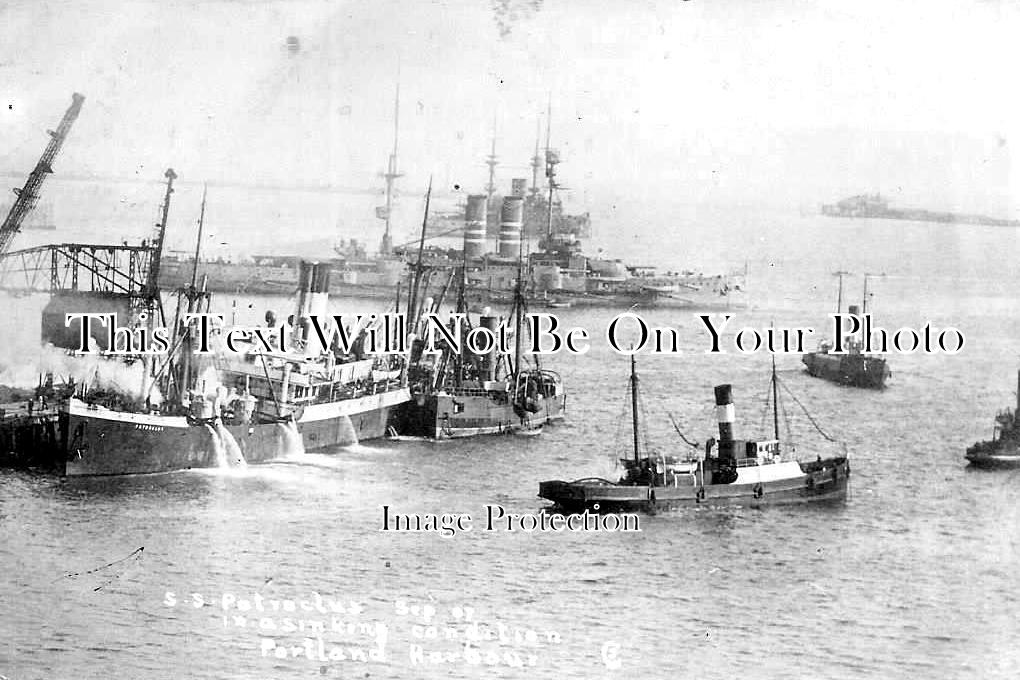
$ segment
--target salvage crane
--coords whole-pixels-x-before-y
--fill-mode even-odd
[[[23,188],[13,190],[17,197],[0,228],[0,258],[7,252],[14,237],[20,231],[22,223],[38,202],[42,185],[46,176],[53,172],[52,164],[60,150],[74,122],[78,116],[85,97],[77,92],[72,95],[72,102],[55,131],[48,131],[51,139],[36,166],[29,175]]]

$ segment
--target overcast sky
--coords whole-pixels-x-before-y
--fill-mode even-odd
[[[538,123],[544,128],[547,97],[553,97],[552,138],[565,160],[560,172],[574,207],[599,213],[622,201],[813,205],[859,191],[879,189],[913,205],[957,206],[1017,216],[1020,181],[1012,172],[1020,139],[1016,73],[1020,14],[1017,3],[972,0],[817,2],[786,0],[530,0],[375,0],[363,2],[93,1],[80,3],[33,1],[0,4],[0,171],[26,172],[45,146],[44,130],[55,126],[75,90],[88,98],[57,167],[58,173],[158,179],[172,165],[183,180],[295,186],[325,184],[367,190],[379,189],[393,135],[393,97],[400,73],[400,185],[414,210],[431,172],[444,190],[479,191],[486,180],[484,161],[496,129],[501,180],[527,175]],[[152,188],[110,193],[151,217]]]

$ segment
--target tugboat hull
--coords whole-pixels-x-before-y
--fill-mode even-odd
[[[965,457],[972,467],[990,469],[1020,469],[1020,448],[1015,444],[1011,446],[997,446],[998,442],[987,442],[972,446],[968,449]]]
[[[217,447],[225,445],[224,439],[233,439],[246,463],[262,463],[283,457],[295,447],[294,426],[281,423],[262,423],[243,425],[192,424],[183,416],[154,415],[113,411],[73,400],[60,410],[60,429],[65,455],[63,473],[68,476],[140,474],[222,466],[223,461]],[[346,401],[307,407],[296,425],[303,447],[308,450],[347,445],[385,436],[393,410],[410,398],[406,387],[393,391]]]
[[[578,480],[574,482],[550,481],[540,483],[539,496],[555,503],[557,507],[568,513],[581,512],[659,511],[678,508],[744,505],[752,507],[825,501],[845,500],[850,472],[848,460],[842,457],[811,463],[801,464],[794,462],[758,467],[754,466],[739,468],[737,480],[728,484],[701,484],[698,474],[677,475],[668,484],[657,486],[617,484],[601,479]]]
[[[856,354],[840,355],[833,355],[821,352],[812,352],[804,355],[802,360],[810,375],[848,386],[873,389],[884,389],[886,380],[892,375],[884,359]]]

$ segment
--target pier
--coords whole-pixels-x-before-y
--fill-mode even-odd
[[[51,407],[43,408],[40,399],[15,403],[0,403],[0,467],[17,468],[43,467],[49,468],[58,466],[60,459],[60,435],[57,410]]]

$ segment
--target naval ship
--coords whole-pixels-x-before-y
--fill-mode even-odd
[[[517,283],[518,253],[524,239],[528,277],[523,293],[532,305],[569,306],[649,307],[666,306],[710,310],[739,309],[747,306],[747,271],[709,274],[692,271],[658,272],[655,267],[635,265],[585,253],[582,243],[591,233],[590,214],[568,214],[558,193],[563,189],[556,178],[560,155],[548,145],[541,155],[536,141],[530,188],[526,178],[513,178],[509,196],[500,195],[495,177],[495,149],[489,159],[490,171],[486,194],[469,195],[462,211],[432,224],[433,238],[463,236],[462,248],[416,248],[417,238],[405,246],[393,246],[391,219],[395,180],[401,176],[397,169],[395,142],[386,174],[385,204],[376,208],[376,217],[384,221],[384,232],[377,256],[370,256],[359,240],[342,241],[331,258],[334,274],[332,291],[339,295],[393,299],[399,286],[412,278],[419,259],[430,270],[451,271],[466,265],[467,299],[476,309],[486,305],[510,306]],[[246,262],[199,262],[199,275],[208,277],[212,290],[233,293],[289,293],[297,287],[297,257],[276,254],[256,256]],[[170,289],[185,284],[195,263],[184,258],[170,257],[162,267],[160,283]],[[544,166],[545,188],[539,186],[539,176]],[[515,207],[508,213],[503,209],[508,198]],[[515,221],[508,223],[503,218],[508,215]]]
[[[551,301],[553,306],[650,307],[675,307],[707,310],[741,309],[748,306],[747,271],[709,274],[694,271],[660,272],[654,267],[628,264],[624,261],[585,254],[580,234],[585,233],[584,221],[567,214],[537,239],[537,248],[525,256],[528,263],[524,294],[532,306],[542,306]],[[421,253],[423,265],[431,270],[453,271],[466,263],[467,299],[475,309],[487,305],[508,307],[512,302],[517,278],[517,250],[520,242],[504,242],[502,235],[516,231],[526,234],[540,231],[527,216],[537,214],[534,198],[518,195],[503,198],[515,203],[516,224],[500,224],[498,235],[493,239],[488,226],[490,197],[480,194],[467,196],[461,232],[463,241],[460,247],[429,246]],[[419,255],[416,248],[396,246],[390,255],[368,256],[362,243],[354,239],[341,242],[329,260],[334,272],[331,290],[335,295],[393,300],[399,287],[411,278]],[[199,262],[199,274],[208,278],[211,291],[246,294],[289,294],[297,287],[297,256],[258,255],[246,262],[208,261]],[[164,261],[160,281],[171,288],[185,282],[195,262],[186,258],[172,256]]]

